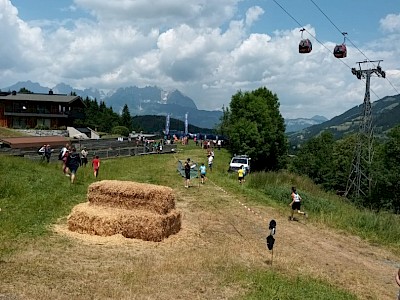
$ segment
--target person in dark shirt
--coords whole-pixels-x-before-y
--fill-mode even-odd
[[[71,183],[75,183],[76,173],[81,163],[81,159],[79,153],[76,152],[76,148],[74,147],[73,147],[67,158],[67,162],[66,164],[69,170],[70,174]]]
[[[185,175],[185,187],[188,188],[189,188],[190,180],[190,168],[191,170],[190,163],[190,159],[188,159],[185,163],[184,167]]]

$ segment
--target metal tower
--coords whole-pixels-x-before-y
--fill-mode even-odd
[[[363,105],[363,113],[360,117],[359,131],[357,135],[354,156],[352,161],[351,168],[346,187],[345,196],[350,194],[356,197],[365,196],[370,194],[372,185],[372,178],[370,170],[373,157],[373,133],[371,107],[370,96],[370,79],[372,74],[375,74],[379,77],[385,78],[386,74],[379,65],[382,60],[370,61],[357,62],[359,65],[359,69],[352,68],[352,74],[357,76],[358,79],[365,79],[366,85],[365,95]],[[368,69],[363,70],[360,65],[364,63],[377,63],[376,68]]]

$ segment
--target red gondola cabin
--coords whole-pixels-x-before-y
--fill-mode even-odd
[[[342,45],[336,45],[334,49],[334,51],[333,53],[336,58],[345,58],[347,55],[347,49],[345,44],[340,44]]]
[[[299,44],[299,53],[310,53],[312,50],[312,44],[310,40],[308,39],[302,39]]]

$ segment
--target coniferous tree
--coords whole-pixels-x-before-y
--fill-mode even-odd
[[[132,131],[133,124],[132,123],[132,117],[131,117],[129,109],[127,104],[125,104],[122,110],[121,119],[121,125],[126,127],[130,131]]]

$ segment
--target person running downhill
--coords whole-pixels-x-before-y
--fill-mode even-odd
[[[190,160],[189,157],[185,163],[184,167],[185,175],[185,188],[189,188],[190,184],[190,171],[191,167],[190,164]]]
[[[75,147],[73,147],[67,158],[66,163],[67,166],[70,173],[70,177],[72,185],[75,181],[76,175],[78,169],[81,164],[81,159],[79,153],[77,152]]]
[[[296,210],[298,214],[304,215],[305,218],[308,218],[308,214],[305,212],[301,211],[301,203],[302,199],[300,195],[297,192],[295,187],[292,187],[292,194],[291,192],[292,202],[288,205],[292,207],[291,215],[289,218],[289,220],[294,220],[294,219],[293,215]]]
[[[96,179],[98,176],[100,165],[100,159],[98,155],[94,156],[94,157],[92,161],[92,164],[94,176]]]

